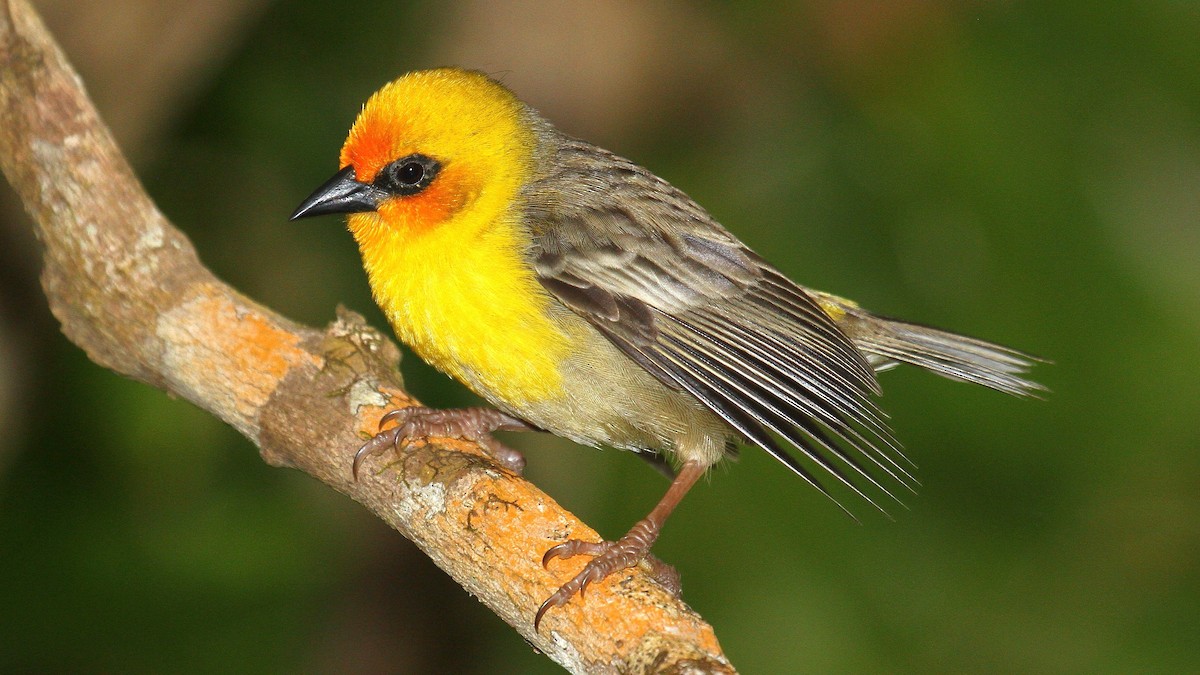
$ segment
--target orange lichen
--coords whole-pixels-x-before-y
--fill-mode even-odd
[[[284,377],[296,366],[322,367],[324,361],[299,346],[300,337],[286,329],[277,327],[264,315],[239,309],[222,288],[206,283],[193,287],[193,296],[159,318],[157,332],[169,349],[163,356],[172,366],[170,371],[187,389],[225,400],[235,414],[249,421],[269,398]]]

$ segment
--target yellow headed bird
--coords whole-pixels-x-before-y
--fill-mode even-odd
[[[498,82],[478,72],[449,68],[409,73],[383,87],[366,102],[341,151],[339,172],[301,204],[291,218],[346,212],[376,300],[401,340],[426,361],[464,383],[498,409],[446,410],[411,408],[384,417],[400,423],[364,445],[353,463],[424,434],[478,439],[502,462],[519,471],[524,459],[488,436],[493,430],[544,430],[590,446],[606,445],[673,459],[679,468],[667,493],[650,514],[616,542],[565,541],[546,552],[543,561],[580,554],[594,556],[584,569],[543,603],[535,615],[535,627],[549,608],[562,605],[589,584],[645,559],[666,518],[703,473],[745,441],[762,448],[828,496],[816,475],[826,474],[875,506],[869,491],[893,495],[886,483],[910,489],[915,482],[871,395],[880,393],[874,373],[901,361],[1015,395],[1031,395],[1043,387],[1023,377],[1035,359],[1002,346],[871,314],[848,300],[798,286],[740,242],[688,196],[637,164],[562,133]],[[803,465],[775,441],[776,435],[809,460]],[[672,571],[650,557],[669,585]]]

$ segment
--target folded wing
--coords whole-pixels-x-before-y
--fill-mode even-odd
[[[578,172],[552,184],[577,186],[571,195],[538,194],[527,222],[535,223],[533,261],[540,283],[661,382],[692,395],[754,445],[758,445],[828,496],[817,474],[830,476],[881,510],[885,510],[868,494],[870,486],[894,498],[892,486],[897,484],[911,490],[916,482],[871,395],[879,392],[870,363],[812,296],[752,253],[681,192],[637,166],[587,144],[572,142],[561,151],[563,172]],[[809,460],[803,464],[775,441],[774,433]]]

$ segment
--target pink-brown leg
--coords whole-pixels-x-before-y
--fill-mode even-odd
[[[565,605],[576,593],[582,596],[588,585],[602,580],[616,571],[634,566],[644,559],[650,560],[654,577],[675,594],[679,592],[679,578],[674,569],[648,554],[660,533],[664,522],[706,469],[700,462],[690,461],[684,464],[664,496],[647,517],[637,522],[626,535],[613,542],[587,542],[579,540],[570,540],[550,548],[542,558],[544,567],[554,558],[566,558],[576,555],[594,555],[581,572],[561,587],[542,604],[535,615],[534,626],[536,632],[544,615],[550,608]]]
[[[380,429],[392,422],[397,423],[392,428],[381,431],[355,452],[352,468],[353,477],[357,480],[359,467],[366,458],[392,449],[401,450],[413,439],[427,437],[460,438],[477,442],[501,465],[519,474],[523,471],[525,461],[521,453],[502,444],[489,435],[495,431],[531,431],[536,429],[523,421],[491,408],[436,409],[420,406],[414,406],[388,412],[380,420]]]

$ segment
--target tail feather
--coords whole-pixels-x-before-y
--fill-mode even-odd
[[[887,370],[901,362],[919,366],[944,377],[977,384],[1016,396],[1038,397],[1040,393],[1049,391],[1046,387],[1023,376],[1036,364],[1045,360],[1016,350],[974,338],[904,321],[878,316],[840,298],[822,293],[817,298],[858,348],[867,354],[871,363],[877,371]]]
[[[1035,396],[1047,390],[1043,385],[1023,377],[1039,359],[1021,352],[973,338],[915,324],[872,316],[873,329],[851,337],[860,349],[888,360],[913,364],[948,378],[978,384],[1016,396]]]

